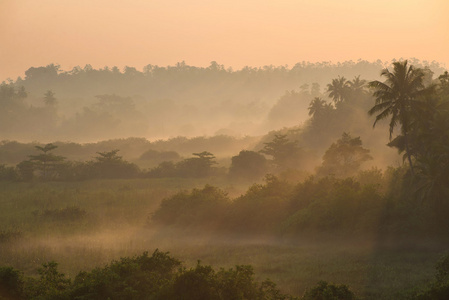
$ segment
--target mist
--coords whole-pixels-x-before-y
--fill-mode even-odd
[[[16,88],[23,87],[24,92],[12,115],[4,115],[1,127],[1,138],[25,142],[36,141],[46,142],[69,141],[84,143],[117,138],[142,137],[152,141],[180,136],[191,137],[221,134],[240,137],[247,136],[260,136],[271,130],[303,124],[308,118],[308,105],[315,96],[325,96],[326,85],[339,75],[349,79],[359,76],[367,81],[379,79],[379,71],[387,62],[348,61],[340,64],[302,62],[290,68],[270,66],[256,68],[246,67],[235,71],[213,61],[207,68],[186,65],[183,61],[173,66],[161,67],[148,64],[141,72],[132,67],[94,69],[88,65],[65,71],[55,64],[39,67],[31,67],[25,73],[25,77],[8,83]],[[436,75],[445,70],[435,62],[429,66]],[[48,91],[52,92],[53,101],[46,101],[45,96]],[[415,60],[418,67],[422,62]]]
[[[17,289],[5,288],[5,295],[21,295],[24,299],[57,295],[71,299],[84,291],[79,282],[91,285],[98,298],[107,295],[90,279],[103,272],[113,272],[114,266],[124,267],[164,255],[153,249],[164,249],[183,261],[183,267],[171,271],[157,297],[176,292],[181,279],[208,270],[205,287],[246,269],[251,278],[248,289],[258,287],[260,293],[307,298],[313,291],[330,287],[369,299],[387,298],[396,295],[407,298],[411,288],[420,285],[421,293],[432,293],[434,285],[421,283],[430,280],[435,262],[447,246],[448,179],[447,156],[449,75],[442,65],[413,59],[388,62],[299,63],[291,68],[285,66],[245,67],[237,71],[212,61],[209,67],[189,66],[183,62],[167,67],[148,65],[141,71],[132,67],[95,69],[88,65],[64,72],[57,64],[29,68],[23,77],[0,84],[0,297],[4,288],[3,274],[16,274]],[[418,84],[409,86],[407,97],[397,97],[395,80],[407,73]],[[43,275],[50,271],[59,274],[61,289],[43,288],[49,279]],[[262,277],[274,278],[270,290],[263,290]],[[195,285],[189,282],[182,293],[197,293]],[[117,280],[136,282],[116,274]],[[414,269],[415,277],[408,276],[408,269]],[[141,273],[134,269],[129,276]],[[227,286],[221,293],[233,290]]]

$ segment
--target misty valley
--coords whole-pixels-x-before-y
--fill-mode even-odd
[[[411,59],[389,62],[299,63],[290,68],[270,66],[234,70],[214,62],[207,67],[190,66],[183,62],[167,67],[148,65],[141,71],[132,67],[95,69],[88,65],[65,71],[55,64],[29,68],[23,77],[0,84],[0,299],[401,299],[449,299],[449,72],[437,63]]]

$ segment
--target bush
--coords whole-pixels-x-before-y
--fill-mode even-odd
[[[229,175],[233,178],[241,178],[251,180],[258,179],[262,177],[266,173],[268,169],[268,162],[266,158],[262,154],[252,151],[248,151],[242,150],[238,156],[233,156],[231,165],[229,171]]]
[[[301,299],[304,300],[355,300],[356,298],[354,293],[345,285],[339,285],[329,284],[324,281],[320,281],[316,286],[311,289],[307,290],[304,295]]]
[[[274,283],[268,280],[261,283],[257,282],[254,278],[254,272],[252,267],[247,265],[239,265],[234,268],[226,269],[221,269],[216,273],[211,266],[202,266],[199,261],[197,266],[188,270],[184,269],[180,271],[174,282],[169,294],[164,297],[164,299],[183,299],[187,300],[206,299],[210,300],[233,299],[241,299],[256,300],[269,299],[273,300],[292,299],[292,297],[281,293]]]
[[[15,181],[19,179],[19,175],[18,173],[14,167],[9,167],[3,164],[0,164],[0,181]]]
[[[162,200],[160,207],[154,213],[151,220],[158,224],[179,226],[185,228],[191,226],[195,227],[200,226],[206,226],[211,229],[216,227],[219,224],[224,212],[229,205],[230,201],[226,193],[218,188],[208,185],[207,185],[202,189],[193,189],[191,193],[181,192],[171,197]]]
[[[16,270],[11,267],[0,267],[0,299],[23,299],[23,294],[24,282],[23,275],[20,271]]]
[[[171,257],[166,253],[155,250],[151,256],[146,252],[139,256],[122,258],[118,261],[114,261],[103,268],[97,268],[89,272],[82,272],[77,275],[74,281],[70,294],[70,299],[161,299],[159,296],[168,289],[174,278],[176,269],[180,266],[180,261]]]
[[[210,266],[198,263],[196,267],[188,269],[181,267],[181,262],[156,249],[150,257],[146,251],[140,256],[122,258],[118,261],[114,261],[102,268],[96,268],[89,272],[80,272],[72,282],[57,270],[57,263],[53,262],[45,264],[38,270],[40,277],[36,279],[30,278],[23,278],[20,272],[8,267],[0,268],[0,299],[82,299],[86,300],[107,299],[128,299],[133,300],[150,299],[154,300],[201,299],[240,299],[255,300],[270,299],[275,300],[294,299],[290,296],[282,294],[273,282],[267,280],[260,283],[256,281],[252,266],[243,265],[228,269],[221,269],[217,272]]]
[[[444,255],[437,264],[436,267],[437,272],[434,280],[427,288],[420,292],[415,296],[415,299],[420,300],[445,300],[449,299],[449,255]]]
[[[26,283],[25,290],[28,299],[67,299],[66,294],[69,291],[71,283],[71,280],[65,277],[65,275],[57,270],[58,264],[54,261],[43,264],[38,270],[39,275],[40,275],[39,279],[29,278]]]
[[[272,175],[267,175],[265,179],[265,184],[255,184],[249,188],[247,192],[233,201],[226,219],[227,228],[234,232],[243,233],[274,233],[278,228],[282,221],[288,214],[288,200],[291,196],[293,186],[285,181],[280,180],[276,177]]]

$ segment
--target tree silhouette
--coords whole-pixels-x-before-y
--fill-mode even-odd
[[[275,134],[274,139],[270,142],[266,143],[263,149],[259,151],[259,152],[273,157],[272,162],[278,169],[284,169],[293,168],[297,167],[302,157],[303,153],[302,149],[297,145],[298,141],[290,141],[287,137],[287,135]]]
[[[35,148],[42,152],[38,155],[30,155],[30,161],[33,161],[36,166],[42,173],[44,180],[48,179],[50,174],[55,171],[55,166],[66,158],[64,157],[55,155],[49,152],[59,147],[50,143],[43,147],[39,146],[35,146]]]
[[[360,79],[360,75],[355,77],[354,78],[352,81],[348,81],[348,83],[349,89],[351,94],[357,97],[359,97],[365,93],[365,90],[367,81],[362,79]]]
[[[218,164],[215,160],[215,156],[211,153],[207,151],[204,151],[200,153],[193,153],[194,157],[185,159],[176,164],[176,167],[180,175],[184,177],[204,177],[212,175],[214,170],[213,165]]]
[[[387,78],[385,82],[375,81],[369,82],[369,87],[374,88],[375,104],[368,112],[371,115],[377,114],[373,127],[375,126],[378,121],[386,118],[391,117],[389,126],[390,140],[391,140],[394,129],[397,125],[401,125],[401,130],[404,137],[404,142],[412,176],[414,172],[409,145],[408,136],[410,126],[412,110],[419,104],[418,98],[425,93],[425,88],[423,82],[424,74],[421,69],[408,66],[407,59],[406,61],[393,63],[393,72],[390,72],[387,68],[382,70],[381,75]]]
[[[326,101],[322,99],[319,97],[315,97],[310,103],[308,108],[309,112],[308,115],[311,116],[319,115],[326,109],[326,105],[327,105]]]
[[[93,177],[102,178],[130,178],[138,176],[139,172],[137,165],[130,163],[117,154],[120,150],[116,149],[106,152],[97,152],[98,156],[95,157],[95,161],[90,162],[91,172]]]
[[[360,90],[364,88],[366,83],[366,80],[360,79],[360,75],[359,75],[355,77],[354,78],[352,81],[348,81],[348,86],[355,90]]]
[[[122,156],[117,155],[117,153],[121,150],[115,149],[108,152],[98,152],[96,153],[100,155],[94,158],[101,163],[111,163],[122,162]]]
[[[332,80],[332,83],[327,85],[327,92],[329,93],[329,97],[333,99],[334,103],[337,104],[344,101],[347,96],[349,89],[349,84],[345,77],[342,77],[338,76],[338,78]]]
[[[54,95],[56,94],[51,90],[48,90],[44,95],[44,103],[49,106],[55,106],[57,103],[57,101]]]
[[[351,176],[358,172],[362,164],[367,161],[372,159],[370,154],[370,150],[362,147],[362,142],[360,137],[352,138],[350,134],[346,133],[343,133],[341,138],[331,145],[326,151],[323,157],[323,165],[318,169],[318,173],[322,175],[327,175],[331,174],[340,177],[346,177]]]
[[[232,162],[230,168],[229,173],[232,177],[254,179],[259,178],[263,176],[267,172],[268,166],[266,158],[261,154],[257,152],[251,151],[241,150],[238,156],[232,156]]]

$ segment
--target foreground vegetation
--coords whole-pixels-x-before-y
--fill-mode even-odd
[[[0,268],[0,296],[7,298],[22,299],[291,299],[292,297],[282,294],[273,282],[266,280],[260,283],[255,281],[253,270],[250,266],[237,266],[228,270],[222,269],[217,272],[210,266],[197,264],[195,268],[186,269],[181,267],[181,262],[165,253],[156,250],[150,257],[146,251],[142,255],[129,258],[122,258],[118,261],[114,261],[102,268],[96,268],[89,272],[81,272],[74,278],[73,282],[57,270],[57,263],[51,262],[44,264],[38,271],[40,275],[38,279],[30,278],[24,278],[20,272],[11,268]],[[347,287],[342,293],[351,294]]]
[[[39,278],[40,274],[36,271],[44,262],[59,261],[58,269],[73,281],[79,272],[102,266],[119,257],[131,257],[153,248],[164,249],[185,262],[187,269],[195,267],[199,258],[204,264],[227,269],[240,265],[252,264],[258,281],[270,278],[285,293],[299,297],[321,280],[347,285],[360,297],[368,299],[390,299],[407,298],[416,286],[424,289],[433,276],[435,262],[448,250],[444,232],[430,236],[425,233],[433,232],[433,227],[419,227],[434,221],[431,216],[423,220],[426,213],[409,215],[406,202],[386,203],[379,199],[360,197],[370,194],[361,192],[369,186],[368,179],[379,172],[374,172],[364,178],[366,184],[362,184],[362,176],[351,181],[334,179],[308,180],[295,185],[274,177],[246,191],[225,181],[206,179],[145,179],[86,181],[73,183],[49,182],[25,183],[2,183],[0,265],[13,267],[34,278]],[[295,193],[305,198],[307,189],[311,200],[324,190],[324,184],[332,190],[319,199],[323,214],[311,215],[326,222],[321,224],[312,218],[308,222],[296,223],[287,231],[280,213],[268,219],[263,216],[271,216],[270,212],[285,211],[286,205],[295,201]],[[333,206],[350,198],[355,205],[359,200],[363,207],[349,206],[362,217],[346,219],[347,214],[342,210],[332,220],[325,216]],[[192,210],[170,210],[161,203],[174,201],[181,198],[191,204]],[[389,223],[376,219],[376,212],[381,212],[391,208]],[[220,207],[224,210],[213,219],[205,219],[208,210],[213,211]],[[165,225],[162,211],[173,213],[173,223]],[[377,183],[377,188],[370,188],[379,196],[385,194]],[[381,232],[377,230],[376,224],[383,224]],[[187,191],[192,186],[198,186],[195,190]],[[206,181],[216,186],[205,186]],[[222,190],[231,191],[227,196]]]

